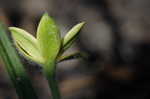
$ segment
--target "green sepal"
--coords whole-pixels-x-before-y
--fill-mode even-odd
[[[37,39],[40,51],[41,52],[43,57],[46,62],[50,60],[52,60],[56,58],[58,53],[60,49],[61,43],[60,32],[54,20],[51,17],[50,18],[46,12],[41,19],[37,30]]]
[[[77,36],[79,33],[79,32],[85,23],[86,22],[82,22],[78,24],[73,27],[66,35],[63,39],[63,41],[62,39],[63,43],[62,46],[63,44],[63,49],[65,49],[65,50],[70,47],[75,40],[76,40]]]
[[[85,58],[87,56],[83,53],[79,52],[75,52],[73,53],[68,55],[64,55],[63,57],[63,55],[57,58],[57,63],[58,63],[68,60],[77,59],[81,58]]]
[[[19,28],[14,27],[10,27],[9,30],[11,31],[12,35],[13,38],[16,46],[19,50],[21,53],[22,54],[26,57],[30,59],[39,63],[41,63],[43,60],[41,56],[41,54],[37,44],[37,40],[30,34],[24,30]]]

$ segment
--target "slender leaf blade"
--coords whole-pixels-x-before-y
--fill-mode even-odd
[[[16,91],[20,99],[37,99],[37,97],[31,83],[30,79],[27,74],[22,64],[21,63],[15,50],[12,46],[12,45],[6,34],[6,31],[3,25],[1,23],[0,25],[0,55],[5,64],[6,68],[10,78],[11,78],[13,84],[16,89]]]

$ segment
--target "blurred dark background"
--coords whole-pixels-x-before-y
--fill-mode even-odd
[[[88,58],[84,59],[74,60],[63,62],[58,64],[57,74],[60,87],[63,99],[150,99],[150,12],[150,0],[0,0],[0,20],[8,26],[15,26],[20,27],[26,30],[34,35],[36,34],[36,28],[41,17],[44,12],[48,12],[50,16],[54,17],[60,27],[62,36],[74,25],[82,21],[87,22],[84,28],[81,32],[79,38],[74,45],[66,54],[78,50],[82,51],[88,54]],[[20,56],[24,65],[32,78],[34,86],[38,89],[37,91],[39,95],[40,99],[49,99],[50,94],[47,83],[41,72],[41,67],[34,63],[27,60]],[[0,73],[0,99],[17,99],[15,91],[11,84],[3,64],[1,60]]]

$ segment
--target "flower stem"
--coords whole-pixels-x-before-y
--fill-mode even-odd
[[[61,96],[59,90],[58,84],[56,78],[56,62],[54,61],[52,61],[47,64],[43,66],[44,75],[45,75],[48,81],[50,89],[51,89],[51,92],[53,99],[61,99]]]

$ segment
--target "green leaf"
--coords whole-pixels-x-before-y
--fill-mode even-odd
[[[39,45],[40,51],[41,52],[43,57],[45,61],[54,60],[55,60],[60,49],[61,43],[60,32],[56,24],[52,18],[47,15],[49,14],[45,13],[41,19],[37,30],[37,40]]]
[[[30,58],[30,59],[39,63],[41,63],[43,60],[41,56],[41,54],[37,45],[37,40],[30,34],[24,30],[19,28],[14,27],[10,27],[9,30],[11,31],[12,35],[13,38],[16,46],[22,54],[28,58]]]
[[[64,47],[66,50],[66,45],[68,49],[69,48],[73,42],[75,40],[76,40],[77,35],[78,35],[80,30],[83,26],[83,25],[86,23],[82,22],[78,24],[73,27],[66,35],[63,40],[63,49]]]
[[[85,58],[87,55],[84,53],[79,52],[75,52],[69,55],[61,56],[57,58],[57,61],[58,63],[63,61],[75,59],[81,58]]]

